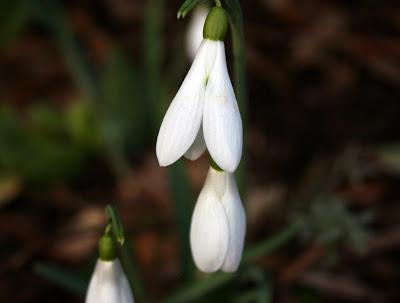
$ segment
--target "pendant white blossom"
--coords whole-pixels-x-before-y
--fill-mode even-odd
[[[226,63],[224,42],[207,39],[203,39],[192,65],[179,90],[170,105],[163,119],[157,139],[156,150],[157,156],[160,166],[168,166],[184,155],[191,160],[197,159],[204,151],[206,147],[217,165],[225,171],[233,173],[236,169],[240,161],[242,150],[242,123],[237,103],[228,72]],[[201,130],[205,136],[203,140]]]
[[[98,259],[87,290],[85,303],[133,303],[134,301],[129,284],[118,259],[115,259],[111,261],[105,261]]]
[[[218,171],[210,167],[207,178],[198,199],[193,213],[190,232],[190,242],[192,253],[196,266],[201,270],[205,272],[213,272],[220,269],[226,272],[233,272],[237,270],[241,259],[246,229],[246,218],[235,180],[234,175],[222,171]]]

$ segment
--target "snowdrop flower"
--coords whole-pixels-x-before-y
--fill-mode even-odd
[[[188,26],[188,30],[186,34],[186,49],[188,56],[192,59],[194,58],[198,49],[201,44],[203,37],[203,29],[204,25],[209,9],[204,5],[198,5],[194,10],[190,22]]]
[[[233,272],[237,270],[241,259],[246,229],[246,222],[245,213],[241,201],[235,180],[234,175],[210,167],[204,186],[199,196],[193,213],[190,232],[190,242],[192,253],[196,266],[201,270],[205,272],[213,272],[220,269],[226,272]]]
[[[207,16],[203,33],[204,38],[197,52],[191,67],[180,88],[168,109],[161,125],[157,140],[156,149],[158,161],[161,166],[168,166],[184,155],[191,160],[195,160],[207,149],[213,159],[219,167],[228,172],[233,173],[236,169],[240,161],[242,150],[242,123],[238,106],[228,72],[226,61],[224,44],[223,40],[226,34],[228,23],[225,11],[220,7],[214,7]]]
[[[103,236],[99,244],[100,259],[98,259],[87,290],[85,303],[134,303],[134,301],[129,284],[119,260],[116,257],[114,249],[109,246],[112,240],[110,236]]]

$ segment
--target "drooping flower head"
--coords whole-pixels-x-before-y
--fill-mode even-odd
[[[193,160],[197,159],[207,148],[211,156],[218,166],[224,170],[233,173],[236,169],[240,161],[242,150],[242,123],[233,88],[230,80],[226,62],[224,42],[228,26],[228,21],[225,11],[220,7],[213,7],[208,15],[204,25],[203,36],[204,38],[197,52],[191,67],[175,97],[171,103],[163,119],[157,139],[156,150],[158,161],[161,166],[167,166],[173,163],[183,156]]]
[[[134,303],[133,296],[129,284],[119,260],[118,260],[112,238],[106,234],[99,242],[99,259],[98,259],[87,290],[85,303]]]
[[[213,272],[220,269],[226,272],[232,272],[236,271],[240,263],[243,249],[246,227],[246,222],[245,213],[241,201],[234,176],[232,174],[210,167],[207,178],[196,203],[192,218],[190,233],[190,241],[192,253],[196,266],[201,270],[205,272]]]

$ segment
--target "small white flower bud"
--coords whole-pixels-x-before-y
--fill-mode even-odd
[[[121,265],[118,259],[116,259],[109,261],[105,261],[98,259],[94,271],[92,275],[86,295],[85,303],[134,303],[134,301],[130,287]]]

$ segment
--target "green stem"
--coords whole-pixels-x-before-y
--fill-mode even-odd
[[[237,171],[238,185],[243,197],[246,197],[247,177],[247,136],[246,134],[248,118],[248,111],[247,88],[246,80],[245,59],[245,43],[243,23],[243,14],[238,0],[228,0],[226,1],[231,27],[231,34],[233,47],[234,69],[234,74],[235,90],[237,99],[241,114],[243,125],[243,147],[241,163]]]

